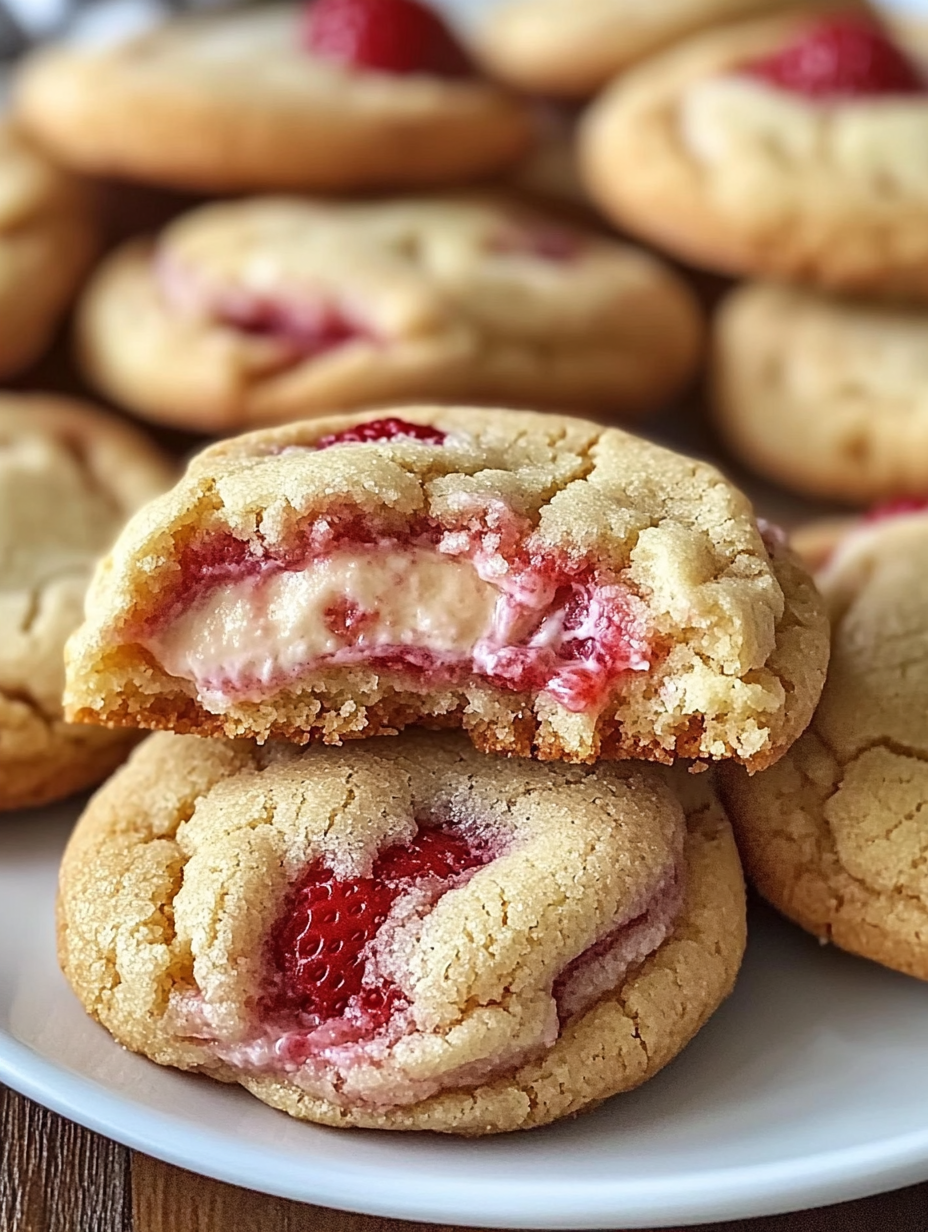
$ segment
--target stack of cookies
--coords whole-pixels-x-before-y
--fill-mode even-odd
[[[737,762],[754,771],[777,761],[807,725],[821,689],[829,646],[825,613],[808,576],[775,536],[760,533],[748,502],[714,470],[616,430],[547,413],[408,407],[401,417],[342,416],[257,432],[205,450],[173,489],[135,514],[90,585],[85,622],[68,643],[67,715],[76,722],[158,730],[89,804],[64,858],[59,923],[61,965],[84,1004],[121,1042],[157,1061],[236,1082],[293,1115],[328,1124],[481,1134],[543,1124],[641,1083],[676,1054],[731,989],[744,949],[744,886],[731,832],[706,776],[692,777],[673,763]]]
[[[41,803],[108,780],[86,807],[62,863],[58,937],[61,966],[84,1006],[125,1046],[159,1063],[237,1083],[293,1116],[329,1125],[483,1134],[546,1124],[642,1083],[676,1055],[732,989],[745,947],[744,887],[735,836],[760,893],[816,935],[926,979],[922,814],[921,651],[928,513],[911,502],[876,520],[814,530],[824,599],[784,539],[717,470],[611,426],[665,406],[697,373],[704,342],[702,312],[688,282],[661,257],[616,237],[560,183],[524,194],[537,119],[518,89],[592,102],[579,139],[585,188],[608,220],[695,265],[770,280],[735,291],[717,321],[714,380],[719,421],[735,453],[793,488],[857,501],[924,490],[928,468],[916,447],[922,301],[928,296],[928,189],[918,144],[928,113],[923,73],[879,28],[857,16],[787,13],[786,1],[509,0],[492,15],[469,51],[420,0],[317,0],[192,17],[109,49],[48,48],[25,62],[14,86],[14,121],[0,128],[0,375],[7,379],[38,357],[72,304],[79,377],[122,410],[157,427],[226,438],[193,457],[182,478],[142,432],[81,403],[9,393],[0,397],[0,621],[0,809]],[[174,192],[162,229],[113,246],[79,287],[105,237],[106,176]]]

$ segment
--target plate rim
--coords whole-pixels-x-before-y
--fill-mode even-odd
[[[137,1105],[128,1097],[43,1056],[0,1027],[0,1081],[22,1095],[96,1133],[174,1166],[226,1183],[294,1201],[377,1217],[466,1226],[532,1229],[601,1229],[607,1227],[668,1227],[772,1215],[865,1197],[928,1180],[928,1126],[871,1144],[843,1148],[794,1159],[681,1174],[670,1189],[666,1179],[584,1181],[582,1189],[545,1191],[536,1177],[523,1183],[488,1179],[477,1188],[464,1179],[456,1184],[467,1189],[467,1209],[454,1200],[455,1183],[444,1178],[431,1187],[426,1180],[410,1187],[406,1173],[391,1183],[386,1169],[376,1191],[357,1187],[366,1166],[333,1168],[332,1163],[294,1170],[289,1184],[283,1171],[271,1176],[260,1164],[274,1152],[247,1144],[230,1153],[228,1141],[213,1129],[194,1128],[185,1119]],[[530,1208],[523,1204],[530,1189]]]

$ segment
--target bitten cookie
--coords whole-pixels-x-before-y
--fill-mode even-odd
[[[4,395],[0,398],[0,745],[0,810],[59,799],[97,782],[122,760],[132,741],[131,735],[64,723],[61,702],[64,679],[63,648],[66,639],[81,621],[85,591],[96,561],[109,548],[130,512],[168,486],[172,477],[166,463],[140,435],[85,405],[44,396]]]
[[[732,20],[795,7],[795,0],[674,0],[644,4],[639,0],[509,0],[492,8],[477,33],[476,46],[482,61],[497,77],[529,92],[579,98],[589,97],[620,72],[677,41],[703,29]]]
[[[152,419],[213,432],[293,419],[320,412],[423,398],[588,407],[631,414],[656,406],[693,374],[701,350],[702,320],[692,293],[672,271],[647,253],[549,218],[500,195],[331,204],[275,198],[207,206],[174,222],[157,242],[135,241],[111,256],[95,276],[79,309],[79,348],[87,376],[111,397]]]
[[[863,504],[928,493],[928,312],[914,308],[897,308],[821,296],[797,288],[762,284],[743,286],[730,295],[716,319],[713,360],[715,417],[722,435],[734,454],[759,472],[792,489],[815,496]]]
[[[860,523],[843,541],[817,578],[831,610],[833,629],[832,660],[823,696],[810,728],[775,767],[751,780],[726,768],[721,779],[747,872],[765,898],[808,931],[849,951],[928,980],[928,842],[923,821],[928,799],[928,621],[928,517],[924,509]]]
[[[587,769],[483,757],[457,736],[418,733],[344,750],[203,740],[168,734],[152,737],[90,803],[67,850],[61,874],[59,949],[62,967],[84,1005],[120,1042],[158,1062],[240,1083],[262,1100],[299,1118],[332,1125],[483,1135],[539,1125],[582,1110],[646,1080],[678,1053],[731,989],[742,958],[745,930],[742,874],[727,821],[703,777],[625,764]]]
[[[615,221],[690,261],[723,272],[795,279],[829,289],[928,298],[928,171],[920,153],[928,140],[928,97],[924,73],[875,26],[854,15],[828,18],[793,15],[707,33],[627,74],[592,107],[584,124],[582,162],[592,196]]]
[[[763,542],[748,501],[712,468],[616,430],[577,419],[513,411],[419,408],[385,421],[357,415],[299,424],[216,445],[196,458],[179,486],[135,518],[100,571],[88,599],[86,624],[70,643],[67,706],[73,720],[215,734],[331,741],[395,731],[409,724],[464,726],[482,750],[581,762],[603,757],[738,759],[756,770],[775,760],[807,725],[821,688],[827,656],[827,624],[811,580],[776,542]]]
[[[108,50],[53,47],[33,55],[18,74],[14,99],[17,116],[58,159],[79,169],[207,192],[271,190],[344,190],[463,182],[501,170],[526,149],[531,141],[531,117],[525,105],[469,72],[462,52],[428,11],[408,0],[321,0],[308,7],[273,5],[182,19]],[[420,29],[418,36],[404,37],[409,9]],[[355,9],[338,31],[339,9]]]
[[[86,190],[69,175],[55,168],[9,124],[0,121],[0,377],[8,376],[40,357],[95,251],[95,238]]]

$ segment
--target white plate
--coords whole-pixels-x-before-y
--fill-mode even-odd
[[[928,1178],[928,987],[826,949],[766,913],[754,919],[749,956],[736,992],[679,1060],[638,1092],[618,1097],[588,1116],[543,1130],[472,1142],[433,1136],[329,1130],[301,1124],[267,1108],[243,1091],[159,1068],[121,1050],[85,1016],[56,969],[52,915],[57,858],[76,808],[69,806],[0,819],[0,1080],[86,1126],[171,1163],[249,1188],[341,1209],[431,1222],[536,1228],[654,1227],[758,1215],[857,1197]]]

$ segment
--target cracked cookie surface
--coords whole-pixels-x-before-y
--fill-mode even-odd
[[[65,172],[55,167],[7,122],[0,120],[0,337],[0,376],[7,376],[27,366],[42,353],[94,253],[96,242],[86,189]]]
[[[657,258],[496,195],[484,194],[335,204],[274,197],[206,206],[174,222],[156,242],[135,241],[111,256],[91,281],[78,314],[79,345],[86,374],[111,397],[153,419],[204,432],[252,427],[338,410],[422,399],[597,408],[630,415],[659,405],[694,373],[703,333],[698,305],[682,281]]]
[[[928,516],[915,511],[860,524],[844,537],[818,575],[833,621],[832,657],[825,689],[810,728],[775,767],[750,781],[726,767],[722,784],[748,876],[771,903],[809,931],[849,951],[928,980],[928,886],[925,811],[928,806],[928,724],[924,702],[928,678],[928,634],[924,615],[928,599]]]
[[[178,487],[137,515],[98,572],[88,598],[87,621],[68,646],[67,710],[74,720],[204,733],[331,742],[395,731],[411,723],[464,727],[483,750],[581,762],[599,757],[737,759],[756,770],[776,760],[807,724],[819,694],[827,659],[827,623],[812,581],[773,537],[762,538],[747,500],[711,467],[614,429],[556,415],[466,408],[413,408],[390,420],[350,415],[256,433],[214,446],[197,457]]]
[[[0,808],[15,808],[61,798],[98,781],[123,759],[132,739],[126,734],[70,725],[62,720],[63,643],[81,621],[85,591],[98,558],[109,548],[128,516],[145,500],[166,488],[172,474],[155,449],[135,432],[85,405],[47,397],[5,394],[0,400],[0,701]]]
[[[745,943],[743,882],[729,825],[704,776],[629,764],[571,767],[484,757],[456,735],[417,733],[340,750],[209,740],[164,733],[151,737],[89,804],[63,859],[58,927],[62,968],[84,1005],[122,1044],[158,1062],[240,1084],[290,1115],[330,1125],[484,1134],[540,1125],[583,1109],[646,1080],[678,1053],[732,988]],[[464,852],[454,869],[422,855],[430,835]],[[396,895],[372,924],[370,902],[394,877]],[[345,964],[353,935],[340,924],[349,913],[363,935]],[[302,903],[314,886],[324,892],[307,920]],[[340,978],[343,1001],[331,999]]]
[[[44,49],[26,60],[15,81],[14,104],[19,119],[65,164],[95,174],[111,174],[208,193],[262,191],[342,191],[409,186],[432,187],[475,180],[503,169],[527,149],[532,138],[529,108],[496,85],[480,78],[365,71],[314,55],[302,45],[302,5],[272,5],[182,19],[103,51],[60,46]]]
[[[616,222],[686,260],[720,272],[796,280],[825,289],[884,296],[928,298],[928,181],[919,153],[928,137],[928,93],[813,99],[758,79],[745,68],[796,43],[811,28],[809,15],[795,15],[740,24],[701,35],[631,71],[606,91],[588,112],[582,135],[582,166],[591,195]]]
[[[923,309],[890,306],[817,295],[799,288],[756,283],[733,291],[716,318],[713,363],[715,418],[732,452],[767,477],[809,495],[863,504],[923,495],[928,489],[928,462],[924,459],[928,432],[928,316]]]

